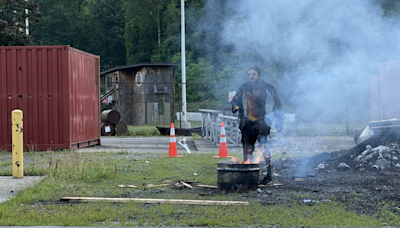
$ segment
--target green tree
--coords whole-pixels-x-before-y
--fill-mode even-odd
[[[127,64],[137,63],[142,62],[150,62],[152,54],[154,49],[157,45],[157,35],[156,24],[153,20],[149,20],[138,15],[137,15],[128,22],[125,27],[125,35],[124,33],[126,52]]]
[[[41,23],[33,27],[32,32],[36,38],[38,43],[42,45],[69,45],[73,47],[93,54],[100,55],[101,65],[108,68],[125,64],[125,49],[123,36],[125,23],[124,0],[66,0],[62,1],[56,0],[37,0],[43,15]]]
[[[38,4],[43,14],[42,22],[36,26],[32,26],[32,33],[36,38],[38,43],[42,45],[69,45],[76,48],[81,49],[86,51],[86,46],[91,43],[90,37],[91,29],[89,9],[90,0],[66,0],[62,1],[56,0],[37,0]]]
[[[17,46],[32,45],[34,44],[34,40],[33,36],[26,34],[26,28],[25,19],[28,18],[30,23],[39,22],[42,15],[41,14],[36,3],[30,2],[23,0],[0,0],[0,46]],[[28,14],[26,14],[25,9],[28,9]]]
[[[179,1],[171,1],[167,6],[165,10],[162,15],[162,26],[161,30],[163,31],[162,36],[163,37],[160,48],[156,49],[152,56],[151,61],[154,62],[171,62],[174,55],[181,51],[181,41],[180,28],[181,22],[180,9],[180,5]]]
[[[124,0],[94,0],[91,8],[90,9],[90,17],[93,33],[90,33],[93,35],[92,42],[88,50],[101,56],[101,62],[102,66],[106,66],[108,68],[116,66],[125,65],[126,63],[126,51],[124,38],[126,19],[125,20]]]

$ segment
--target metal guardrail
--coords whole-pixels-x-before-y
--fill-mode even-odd
[[[241,146],[241,139],[242,137],[241,132],[239,129],[239,122],[238,117],[232,116],[223,115],[222,111],[216,110],[203,109],[199,109],[202,115],[202,138],[208,142],[217,146],[219,146],[221,127],[221,122],[224,122],[226,134],[227,143],[233,144],[237,146]],[[297,125],[295,119],[295,114],[285,114],[285,124],[290,123],[295,123],[295,131],[297,136]],[[273,133],[277,133],[277,130],[273,128],[270,132]]]
[[[238,117],[222,115],[222,111],[216,110],[202,109],[198,109],[202,114],[202,138],[208,142],[217,146],[219,146],[220,137],[221,129],[221,122],[224,122],[225,128],[225,132],[227,143],[233,144],[240,147],[241,139],[241,133],[239,129],[239,122]]]

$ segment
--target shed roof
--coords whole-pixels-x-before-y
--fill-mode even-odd
[[[176,67],[180,65],[176,63],[139,63],[137,64],[122,66],[117,67],[113,68],[100,72],[100,74],[104,74],[109,73],[114,71],[126,69],[139,67],[146,66],[171,66]]]

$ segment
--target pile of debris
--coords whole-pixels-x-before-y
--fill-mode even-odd
[[[396,143],[391,143],[387,146],[381,145],[377,147],[373,148],[369,145],[367,145],[365,150],[360,154],[354,158],[354,163],[358,164],[359,167],[365,165],[373,167],[377,169],[388,169],[392,167],[400,167],[399,160],[400,154],[399,145]]]
[[[163,184],[156,185],[152,184],[142,184],[144,189],[158,188],[163,187],[168,187],[177,189],[181,189],[186,188],[193,189],[193,186],[217,189],[217,186],[208,185],[204,185],[198,184],[200,183],[196,181],[180,180],[167,180],[163,182],[165,183]],[[119,188],[134,188],[136,189],[140,187],[133,185],[132,185],[118,185]]]
[[[332,154],[327,161],[319,164],[316,168],[319,169],[324,169],[331,165],[331,168],[347,170],[379,170],[387,170],[400,168],[400,136],[395,134],[389,134],[387,135],[377,135],[364,141],[355,147],[348,151],[340,151]]]

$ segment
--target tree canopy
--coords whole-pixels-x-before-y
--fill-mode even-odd
[[[297,85],[304,83],[299,79],[308,74],[322,74],[327,68],[341,64],[344,58],[358,51],[352,48],[362,44],[373,48],[374,44],[362,39],[357,43],[351,43],[351,37],[346,37],[346,33],[338,35],[333,20],[324,19],[324,15],[330,15],[332,7],[316,7],[319,1],[307,1],[284,5],[277,1],[267,1],[263,3],[256,1],[224,0],[186,0],[185,5],[185,26],[188,93],[188,102],[211,101],[226,101],[226,94],[237,87],[238,83],[246,79],[245,70],[250,63],[257,63],[270,82],[279,87],[283,82],[290,85],[294,94],[303,93],[308,90]],[[181,28],[181,0],[30,0],[0,0],[0,45],[31,45],[35,43],[39,45],[68,45],[101,56],[101,65],[108,69],[117,66],[145,62],[171,62],[180,63],[181,47]],[[373,17],[374,9],[365,12],[352,5],[343,4],[341,11],[344,15],[348,9],[356,12],[354,24],[350,21],[340,24],[348,34],[364,35],[356,32],[362,27],[375,40],[381,39],[385,31],[374,24]],[[395,24],[399,22],[400,14],[400,3],[396,0],[370,0],[362,2],[377,6],[382,17],[391,20]],[[378,50],[372,61],[386,61],[384,51]],[[25,34],[25,19],[28,15],[30,22],[30,35]],[[323,43],[315,42],[326,32],[332,32]],[[176,71],[176,82],[180,81],[181,72]],[[247,8],[237,6],[241,4],[252,4]],[[297,10],[300,4],[306,10],[293,12]],[[350,74],[347,70],[336,74]],[[332,55],[322,56],[321,51]],[[256,17],[265,19],[254,22]],[[336,1],[328,1],[327,6]],[[25,15],[25,8],[30,11]],[[333,79],[337,75],[330,75]]]
[[[22,0],[0,0],[0,46],[17,46],[32,45],[34,44],[34,40],[33,36],[26,34],[26,28],[25,19],[28,18],[30,23],[38,23],[42,15],[38,8],[38,4]],[[25,9],[28,9],[28,14],[26,14]]]

